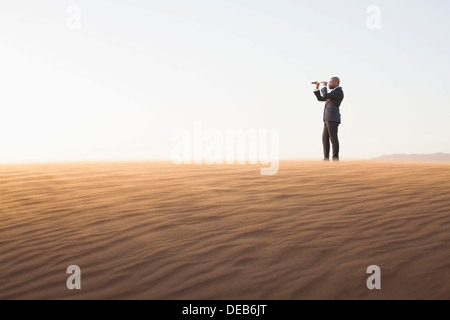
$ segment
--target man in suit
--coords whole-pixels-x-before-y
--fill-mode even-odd
[[[339,161],[339,151],[338,128],[339,124],[341,123],[340,106],[344,96],[342,89],[340,86],[340,79],[337,77],[332,77],[329,82],[315,82],[316,87],[314,93],[319,101],[325,101],[325,105],[323,115],[323,119],[324,125],[322,138],[324,157],[324,161],[329,161],[330,153],[330,139],[331,141],[333,154],[332,155],[333,161]],[[325,86],[319,91],[320,84]],[[328,84],[330,92],[326,89]]]

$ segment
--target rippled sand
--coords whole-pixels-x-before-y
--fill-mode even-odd
[[[5,299],[450,299],[450,164],[355,162],[342,162],[338,164],[318,162],[281,162],[278,174],[271,176],[260,176],[259,165],[178,165],[160,162],[80,163],[0,165],[0,298]],[[374,264],[381,267],[381,290],[368,290],[366,286],[366,267]],[[74,264],[81,268],[81,290],[68,290],[66,286],[66,267]]]

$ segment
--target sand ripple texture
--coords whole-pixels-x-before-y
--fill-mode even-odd
[[[390,163],[355,161],[336,163],[281,161],[278,175],[260,176],[259,165],[176,165],[169,162],[72,163],[0,165],[0,299],[450,299],[450,164]],[[81,290],[69,290],[66,286],[68,265],[78,265],[81,269]],[[381,290],[368,290],[366,268],[377,264],[381,269]]]

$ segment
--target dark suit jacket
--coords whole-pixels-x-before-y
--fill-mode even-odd
[[[313,91],[319,101],[326,101],[323,116],[323,121],[330,121],[341,122],[340,106],[344,96],[341,86],[336,88],[329,93],[328,94],[327,87],[323,87],[320,92],[318,91]]]

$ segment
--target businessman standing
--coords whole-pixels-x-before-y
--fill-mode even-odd
[[[323,115],[323,119],[324,125],[322,137],[324,157],[324,161],[329,161],[330,153],[330,139],[332,146],[332,157],[333,161],[339,161],[339,150],[338,127],[341,122],[340,106],[344,96],[342,89],[340,86],[340,79],[337,77],[332,77],[329,82],[313,82],[316,86],[314,93],[319,101],[325,101],[325,105]],[[319,91],[320,84],[325,86]],[[328,84],[330,92],[326,89]]]

